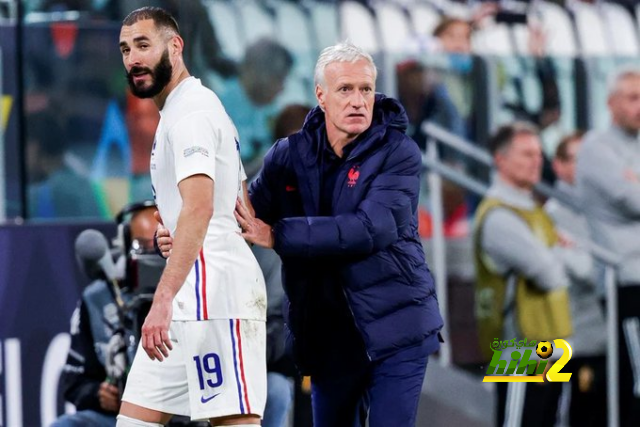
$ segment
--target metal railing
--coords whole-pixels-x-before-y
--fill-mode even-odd
[[[443,232],[442,177],[460,186],[481,196],[485,195],[489,187],[483,182],[442,162],[438,153],[438,144],[443,144],[475,160],[493,170],[493,158],[487,151],[433,123],[427,122],[421,128],[427,136],[427,149],[423,157],[423,164],[428,170],[429,194],[433,228],[434,273],[438,297],[445,325],[443,332],[446,341],[442,348],[440,363],[447,367],[451,362],[451,351],[448,342],[447,314],[448,302],[445,242]],[[575,236],[575,242],[605,264],[605,281],[607,316],[607,390],[608,426],[613,427],[619,426],[618,353],[618,331],[617,327],[618,309],[617,305],[616,268],[620,263],[618,255],[582,236]],[[534,190],[545,197],[555,199],[578,213],[580,208],[555,189],[544,183],[539,183]]]

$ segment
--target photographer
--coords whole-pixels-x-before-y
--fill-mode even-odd
[[[135,347],[126,345],[130,337],[137,337],[139,333],[136,320],[140,317],[137,309],[127,309],[126,303],[131,301],[140,290],[148,288],[136,265],[135,259],[141,255],[154,254],[153,238],[158,223],[154,217],[156,209],[152,200],[130,205],[117,216],[118,236],[116,247],[120,250],[116,271],[122,271],[123,279],[108,283],[109,274],[99,262],[88,262],[82,253],[83,248],[79,238],[76,242],[76,250],[79,259],[85,262],[83,266],[88,276],[94,280],[84,291],[71,320],[71,346],[66,364],[63,369],[62,381],[65,399],[75,405],[77,413],[61,416],[51,427],[86,426],[114,426],[121,402],[121,394],[131,355],[127,354],[128,350],[135,351]],[[158,257],[161,262],[156,264],[157,276],[161,273],[164,262]],[[119,307],[119,300],[125,302],[125,307]]]

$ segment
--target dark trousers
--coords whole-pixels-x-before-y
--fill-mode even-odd
[[[620,426],[640,426],[640,285],[637,286],[624,286],[618,288],[618,304],[619,320],[618,324],[619,342],[619,368],[620,402]]]
[[[496,426],[515,427],[521,427],[551,426],[555,425],[559,399],[562,392],[562,383],[497,383],[498,398],[497,419]]]
[[[570,383],[571,395],[569,409],[569,425],[573,427],[595,427],[607,425],[607,404],[606,360],[605,356],[598,356],[584,357],[574,356],[561,371],[572,373]]]
[[[426,370],[429,354],[432,350],[426,342],[417,346],[404,349],[389,357],[373,362],[368,362],[357,368],[351,369],[348,373],[334,376],[328,375],[312,377],[312,399],[314,427],[364,427],[368,412],[369,420],[369,427],[413,427],[415,423],[419,399]]]

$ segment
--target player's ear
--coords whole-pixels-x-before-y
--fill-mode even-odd
[[[184,42],[182,38],[178,35],[174,35],[171,39],[169,43],[170,51],[172,55],[172,56],[181,55],[183,51],[184,46]]]

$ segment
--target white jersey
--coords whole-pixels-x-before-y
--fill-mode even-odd
[[[217,96],[192,76],[181,82],[169,95],[160,114],[161,118],[156,133],[151,156],[151,177],[155,201],[164,223],[174,237],[180,230],[175,229],[183,203],[177,183],[186,178],[198,174],[208,175],[214,182],[214,212],[210,221],[202,249],[185,282],[173,301],[173,320],[241,319],[266,320],[266,295],[263,275],[257,262],[248,245],[238,233],[240,229],[234,216],[236,198],[242,194],[242,183],[246,178],[240,159],[238,136],[236,129]]]

